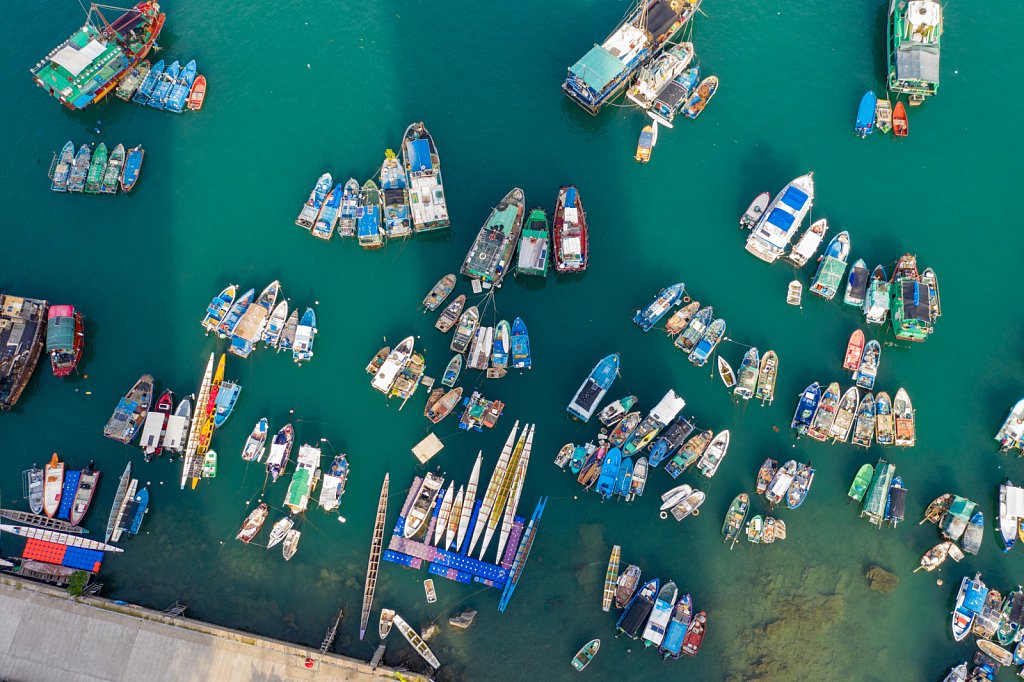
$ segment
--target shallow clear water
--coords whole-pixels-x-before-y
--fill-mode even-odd
[[[437,618],[443,629],[432,645],[450,675],[474,679],[569,678],[569,658],[592,636],[605,640],[589,676],[697,674],[713,679],[938,679],[947,667],[974,654],[971,645],[952,643],[947,616],[958,577],[981,569],[990,585],[1009,590],[1020,580],[1022,549],[1003,555],[988,531],[980,554],[934,575],[910,573],[937,533],[913,522],[930,499],[951,490],[978,500],[992,528],[998,482],[1024,468],[996,452],[991,438],[1024,385],[1016,294],[1020,92],[1003,90],[1021,58],[1008,52],[983,18],[954,3],[947,7],[941,95],[911,113],[911,137],[901,142],[878,135],[861,142],[850,133],[862,91],[883,86],[885,4],[807,2],[797,8],[708,2],[693,31],[701,64],[723,82],[703,118],[663,131],[649,167],[631,160],[643,119],[633,110],[614,107],[591,119],[558,91],[566,67],[614,27],[624,3],[454,4],[170,2],[160,57],[196,61],[210,83],[207,104],[199,114],[169,115],[112,100],[83,112],[67,112],[32,84],[26,70],[82,21],[76,6],[39,13],[32,2],[7,3],[0,12],[6,57],[0,65],[7,101],[1,109],[4,259],[0,289],[75,305],[87,316],[87,348],[79,379],[55,380],[43,362],[16,410],[1,419],[3,504],[19,503],[19,471],[57,451],[76,468],[94,458],[105,475],[87,526],[101,533],[119,472],[130,457],[153,494],[143,533],[104,566],[105,594],[158,608],[183,600],[193,617],[316,646],[339,606],[348,613],[336,650],[368,659],[377,637],[358,642],[358,614],[375,504],[385,470],[393,477],[389,526],[417,468],[408,449],[428,432],[421,391],[401,413],[369,388],[363,367],[381,343],[416,334],[435,378],[450,359],[446,341],[416,306],[439,275],[455,271],[488,211],[513,185],[525,188],[528,205],[552,207],[559,184],[578,184],[592,225],[592,267],[583,277],[506,283],[485,319],[524,317],[530,329],[536,369],[483,386],[509,406],[494,433],[460,433],[451,419],[436,430],[447,446],[435,462],[462,484],[482,449],[486,477],[514,420],[539,424],[521,511],[528,514],[539,495],[551,496],[527,570],[506,615],[496,614],[497,592],[437,580],[438,604],[425,604],[420,573],[384,563],[374,606],[393,606],[417,627]],[[852,234],[852,259],[889,263],[908,249],[939,273],[945,313],[924,345],[885,345],[878,385],[891,391],[906,385],[918,410],[918,448],[870,452],[793,440],[787,426],[799,391],[813,380],[849,382],[840,369],[846,338],[862,319],[846,306],[807,297],[802,311],[784,305],[789,266],[767,266],[746,255],[735,221],[752,197],[813,169],[818,191],[813,214]],[[245,386],[235,413],[213,441],[222,458],[219,478],[194,492],[177,490],[178,468],[163,461],[143,466],[139,452],[100,437],[118,397],[144,372],[180,393],[195,391],[209,352],[224,349],[197,326],[208,300],[229,281],[259,289],[277,277],[294,305],[316,304],[320,327],[314,361],[301,367],[263,350],[227,368]],[[593,438],[597,428],[569,422],[563,407],[598,357],[622,352],[622,379],[609,394],[637,393],[645,410],[673,387],[702,426],[731,429],[732,444],[699,517],[676,524],[657,519],[657,497],[671,482],[658,471],[639,502],[602,504],[549,464],[563,442]],[[411,120],[425,120],[440,147],[453,230],[366,253],[350,242],[320,243],[291,223],[319,173],[366,179]],[[350,457],[353,474],[341,509],[346,525],[316,510],[306,515],[299,554],[290,562],[231,540],[264,482],[262,466],[246,467],[237,456],[252,424],[265,415],[275,430],[291,418],[300,443],[323,438]],[[771,407],[735,406],[708,369],[694,369],[660,332],[640,333],[629,317],[661,287],[679,280],[728,319],[726,356],[735,367],[748,344],[780,353],[779,400]],[[709,634],[697,659],[668,663],[636,643],[612,639],[615,616],[599,610],[605,565],[612,543],[648,574],[673,579],[710,613]],[[734,495],[751,487],[764,457],[813,459],[818,475],[802,509],[782,512],[790,539],[772,546],[721,545],[720,521]],[[68,139],[146,146],[143,176],[131,196],[53,196],[45,175],[51,155]],[[883,455],[895,462],[909,489],[907,524],[878,531],[846,504],[846,489],[859,466]],[[895,593],[871,593],[862,573],[876,563],[901,576]],[[443,621],[467,605],[481,611],[470,631],[453,631]],[[411,651],[393,634],[387,661],[402,661]],[[278,481],[266,499],[279,507],[287,486]]]

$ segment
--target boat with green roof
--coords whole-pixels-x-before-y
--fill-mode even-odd
[[[832,240],[825,251],[809,290],[813,294],[817,295],[827,300],[832,300],[838,291],[840,285],[844,278],[850,249],[850,240],[848,232],[844,231],[836,235]]]
[[[105,144],[101,142],[98,146],[93,154],[84,190],[87,193],[99,193],[107,164],[108,154]]]
[[[511,265],[512,257],[522,229],[524,214],[524,191],[518,187],[512,189],[494,208],[478,234],[466,257],[461,269],[463,275],[480,281],[485,287],[499,286]]]
[[[113,90],[128,73],[145,58],[154,45],[164,25],[165,15],[157,2],[149,0],[139,3],[111,21],[104,15],[102,10],[117,9],[106,5],[91,4],[84,24],[31,69],[33,80],[42,88],[70,109],[79,110],[99,101]]]
[[[910,106],[919,105],[928,97],[937,94],[940,77],[940,64],[941,36],[943,32],[943,6],[936,0],[890,0],[887,28],[888,49],[887,60],[887,83],[889,90],[897,95],[908,95]]]
[[[534,275],[545,277],[548,271],[549,255],[549,223],[546,211],[540,207],[531,209],[526,219],[519,245],[519,250],[516,270],[516,274]]]

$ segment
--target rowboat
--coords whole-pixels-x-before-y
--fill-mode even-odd
[[[448,274],[443,277],[433,286],[424,299],[422,304],[426,311],[434,311],[451,295],[456,283],[456,278],[455,274]]]
[[[620,545],[614,545],[612,549],[606,572],[606,576],[602,600],[602,611],[609,612],[615,595],[617,582],[619,575],[619,565],[621,550]]]
[[[204,75],[198,75],[192,84],[188,98],[187,109],[197,111],[201,109],[205,100],[207,89],[207,82]]]
[[[938,523],[950,507],[954,498],[953,494],[947,493],[940,496],[931,502],[926,509],[923,517],[919,524],[920,525],[926,522]]]
[[[947,558],[952,558],[958,562],[965,556],[956,544],[950,541],[946,541],[936,545],[927,551],[922,557],[920,561],[920,565],[914,572],[922,570],[930,572],[942,565]]]
[[[980,650],[1000,664],[1005,666],[1013,664],[1013,654],[994,642],[989,640],[977,639],[977,645]]]
[[[460,295],[445,307],[434,326],[443,333],[448,333],[451,329],[459,320],[466,301],[466,295]]]
[[[741,493],[734,498],[728,510],[723,524],[722,531],[725,542],[731,542],[730,549],[734,546],[741,532],[749,510],[749,496],[745,493]]]
[[[871,464],[865,464],[860,467],[848,492],[848,495],[852,501],[861,502],[873,477],[874,469]]]
[[[909,123],[905,107],[901,101],[897,101],[894,109],[892,115],[893,134],[897,137],[906,137],[909,133]]]
[[[879,342],[873,339],[867,343],[858,368],[854,375],[855,380],[858,387],[868,390],[872,390],[876,379],[881,355],[881,346]]]
[[[392,627],[396,613],[393,609],[382,608],[378,626],[378,632],[379,636],[382,641],[387,638],[392,628]]]
[[[600,649],[600,639],[593,639],[581,648],[577,653],[572,660],[572,665],[577,671],[581,671],[585,669],[593,659]]]
[[[620,422],[629,411],[637,403],[637,396],[633,395],[629,395],[614,402],[608,405],[599,412],[598,417],[602,424],[609,427]]]
[[[739,371],[737,383],[733,391],[734,396],[740,399],[749,400],[753,395],[758,380],[759,372],[759,353],[757,347],[752,347],[745,352]]]
[[[894,444],[894,434],[895,428],[891,400],[886,392],[879,392],[875,397],[876,440],[879,445],[886,446],[890,446]]]
[[[914,410],[908,394],[902,386],[895,395],[892,405],[892,410],[895,421],[895,446],[914,447],[916,440]]]
[[[862,397],[858,408],[852,436],[852,444],[867,448],[871,446],[875,431],[875,402],[873,394],[869,392]]]
[[[829,431],[834,443],[847,441],[852,428],[860,400],[858,389],[854,385],[844,393],[838,404],[836,414]]]
[[[874,130],[876,103],[877,105],[877,97],[873,91],[868,91],[862,98],[858,107],[855,125],[855,133],[863,138],[871,134]]]
[[[744,212],[739,221],[740,229],[749,229],[755,225],[760,218],[771,199],[770,192],[763,192],[755,198]]]
[[[732,368],[721,354],[717,358],[718,371],[721,378],[727,389],[733,387],[736,383],[736,379],[735,374]]]
[[[846,350],[842,367],[846,370],[854,372],[859,368],[865,345],[865,336],[863,330],[857,329],[851,335]]]

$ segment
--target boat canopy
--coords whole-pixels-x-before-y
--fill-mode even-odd
[[[565,219],[568,219],[570,214],[568,212],[570,208],[572,211],[572,222],[575,222],[576,218],[576,203],[578,190],[574,187],[568,187],[565,193],[564,208]]]
[[[596,92],[601,92],[620,75],[624,67],[621,61],[603,46],[596,45],[570,68],[570,73],[583,81],[588,87]]]
[[[977,587],[973,581],[968,586],[967,590],[964,596],[963,605],[964,609],[980,615],[984,607],[985,599],[989,591],[987,587],[983,584],[979,582]]]
[[[85,45],[78,47],[71,41],[55,53],[51,60],[70,73],[71,76],[76,77],[107,49],[105,45],[94,39],[90,39]]]
[[[665,425],[672,421],[676,416],[685,406],[685,400],[670,389],[651,411],[650,416],[654,418],[660,424]]]
[[[901,284],[902,299],[904,311],[904,318],[911,319],[922,320],[926,321],[930,320],[930,311],[931,305],[930,296],[930,292],[927,286],[923,286],[918,282],[914,280],[904,280]]]
[[[409,168],[411,172],[425,172],[433,169],[429,140],[423,139],[415,139],[407,141],[406,146],[406,157]]]
[[[646,28],[649,35],[656,38],[665,35],[681,17],[681,12],[673,8],[678,6],[684,13],[691,8],[691,3],[685,1],[681,2],[674,0],[657,0],[648,7],[646,19]]]
[[[774,208],[767,218],[767,223],[787,233],[794,221],[795,217],[794,215],[779,208]]]
[[[68,350],[74,347],[75,326],[72,306],[51,306],[47,325],[46,344],[46,352]]]
[[[808,201],[808,195],[797,187],[793,186],[789,186],[782,198],[782,202],[793,209],[795,211],[800,211]]]
[[[896,52],[896,68],[897,76],[900,80],[917,81],[922,81],[930,83],[939,83],[939,55],[930,49],[916,46],[911,49],[901,49]]]
[[[1018,518],[1024,517],[1024,488],[1020,488],[1012,486],[1008,486],[1006,490],[1006,516]]]
[[[890,491],[890,498],[889,502],[890,508],[890,518],[894,521],[899,521],[905,519],[905,501],[907,490],[901,487],[893,487]]]
[[[959,496],[955,496],[954,500],[951,504],[948,511],[949,515],[953,517],[965,520],[969,519],[971,514],[975,508],[976,504],[970,500]]]

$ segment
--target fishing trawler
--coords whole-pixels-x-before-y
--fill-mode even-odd
[[[95,4],[91,4],[84,25],[31,69],[33,81],[71,110],[80,110],[100,100],[113,90],[124,77],[147,56],[160,34],[166,18],[158,3],[149,0],[139,3],[112,21],[105,17],[102,10],[116,8]]]
[[[637,78],[631,86],[626,90],[626,97],[643,111],[650,109],[662,89],[685,70],[694,56],[693,44],[689,42],[684,42],[679,44],[668,47],[639,71]]]
[[[570,68],[562,89],[565,94],[590,114],[595,115],[621,93],[635,73],[647,62],[658,55],[667,43],[671,41],[696,12],[700,3],[686,0],[642,0],[628,12],[625,19],[600,45],[596,45]]]
[[[821,390],[818,382],[814,382],[807,387],[801,395],[792,421],[790,427],[802,434],[808,429],[816,412],[821,396]]]
[[[84,331],[83,316],[70,305],[53,305],[48,308],[46,339],[46,350],[50,357],[52,371],[55,377],[64,377],[69,375],[77,366],[81,358],[84,346]]]
[[[486,287],[499,286],[512,262],[512,256],[520,236],[524,215],[524,194],[521,188],[513,188],[495,207],[482,227],[468,253],[460,270],[463,275],[478,280]]]
[[[315,224],[328,193],[331,189],[332,177],[330,173],[324,173],[317,181],[308,198],[295,221],[295,224],[306,229],[311,229]]]
[[[589,420],[618,374],[619,366],[619,353],[613,353],[600,360],[578,390],[569,404],[567,410],[572,417],[585,423]]]
[[[390,148],[385,151],[385,159],[381,167],[380,174],[381,188],[383,195],[383,213],[386,237],[391,238],[401,238],[410,235],[413,227],[410,213],[406,177],[403,169],[400,165],[396,155]]]
[[[747,240],[746,249],[751,254],[768,263],[773,263],[781,257],[813,204],[814,194],[813,173],[808,173],[793,180],[774,198],[753,228]]]
[[[416,122],[409,125],[403,136],[403,162],[407,180],[408,192],[408,203],[415,232],[423,232],[446,228],[450,226],[441,174],[441,166],[437,149],[431,135],[422,122]]]
[[[113,414],[104,428],[104,436],[126,444],[132,440],[138,431],[146,417],[151,405],[153,397],[153,376],[146,374],[141,377],[125,397],[120,400]]]
[[[935,0],[891,0],[887,25],[887,82],[889,90],[897,95],[909,95],[909,102],[912,106],[921,104],[926,98],[937,93],[940,77],[940,41],[943,30],[943,6]]]

